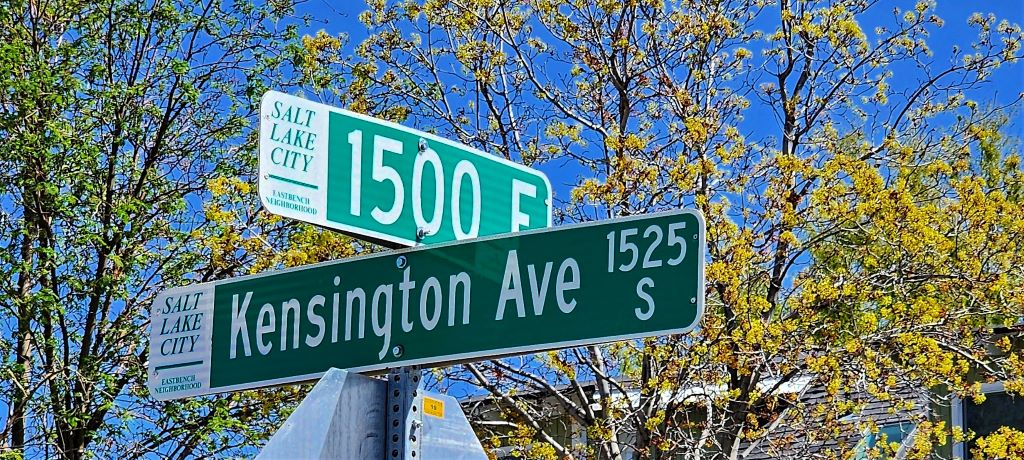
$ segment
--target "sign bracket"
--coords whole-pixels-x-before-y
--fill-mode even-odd
[[[421,370],[412,366],[390,370],[387,379],[375,378],[339,369],[329,369],[257,455],[257,460],[293,459],[410,460],[484,460],[488,458],[457,400],[450,396],[423,391]]]

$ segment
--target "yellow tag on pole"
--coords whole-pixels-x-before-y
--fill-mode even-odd
[[[435,399],[425,396],[423,398],[423,410],[425,414],[440,418],[444,418],[444,402],[441,400]]]

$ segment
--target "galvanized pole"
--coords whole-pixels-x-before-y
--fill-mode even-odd
[[[387,446],[388,458],[392,460],[417,460],[422,457],[420,453],[420,446],[421,430],[423,422],[419,394],[422,383],[421,370],[416,366],[391,369],[388,374],[388,386],[386,407],[388,416],[387,429]]]

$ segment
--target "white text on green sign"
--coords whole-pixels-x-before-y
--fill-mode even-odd
[[[150,389],[159,399],[310,380],[331,367],[373,372],[395,366],[465,361],[487,357],[687,331],[699,320],[703,304],[704,224],[699,212],[680,211],[542,230],[411,249],[175,289],[159,294],[153,309],[154,336],[151,344]]]
[[[437,243],[551,226],[551,187],[546,177],[538,171],[430,134],[274,91],[264,94],[261,106],[259,193],[264,206],[273,213],[380,241],[409,246],[419,243]]]

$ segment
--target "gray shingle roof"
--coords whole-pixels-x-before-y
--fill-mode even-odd
[[[741,458],[753,460],[766,459],[800,459],[831,458],[836,451],[853,449],[862,439],[866,422],[872,421],[878,426],[883,426],[904,423],[914,423],[925,418],[928,412],[928,397],[926,389],[903,386],[890,391],[893,398],[882,402],[863,390],[834,396],[843,400],[857,402],[862,409],[852,414],[829,414],[825,409],[829,407],[829,395],[824,386],[814,385],[807,390],[798,401],[796,407],[784,411],[774,429],[764,438],[755,442],[745,442],[740,446]],[[913,408],[909,410],[896,410],[897,402],[913,402]],[[828,426],[831,421],[834,430]]]

